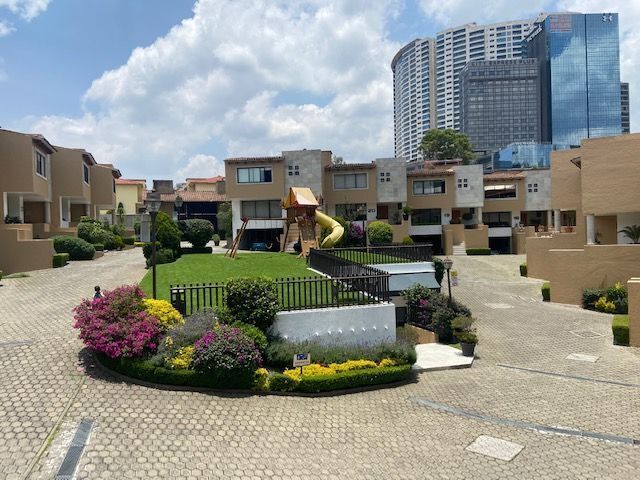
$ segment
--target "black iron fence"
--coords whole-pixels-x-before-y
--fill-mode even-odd
[[[277,290],[280,309],[284,311],[290,311],[383,303],[389,301],[389,274],[377,271],[329,278],[324,277],[281,278],[274,281]],[[193,284],[189,285],[171,285],[170,290],[170,299],[173,306],[183,315],[189,315],[197,311],[224,306],[226,301],[226,288],[224,284]]]
[[[342,260],[361,265],[370,265],[396,263],[428,262],[432,261],[432,244],[415,244],[413,245],[391,245],[343,248],[335,248],[324,250],[311,250],[309,257],[309,264],[310,266],[330,275],[332,274],[322,268],[328,261],[325,257],[332,257],[337,259],[334,263]],[[319,265],[319,268],[313,265]]]

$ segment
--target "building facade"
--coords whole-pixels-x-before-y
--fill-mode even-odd
[[[540,122],[539,79],[536,59],[510,59],[512,60],[470,61],[459,73],[460,95],[460,130],[468,135],[475,151],[482,154],[492,152],[514,142],[541,142]]]
[[[395,56],[391,64],[393,75],[394,101],[394,128],[395,156],[415,160],[421,157],[417,148],[426,131],[436,126],[435,69],[435,40],[428,38],[415,40],[404,46]]]
[[[540,72],[541,124],[543,142],[578,146],[583,139],[621,134],[621,100],[618,15],[614,13],[591,14],[561,13],[557,14],[540,15],[526,39],[527,58],[537,58]]]
[[[621,128],[623,134],[630,133],[630,104],[629,87],[629,83],[621,82]]]

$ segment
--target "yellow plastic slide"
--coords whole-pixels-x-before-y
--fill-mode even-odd
[[[317,223],[323,227],[331,229],[331,233],[324,239],[321,245],[321,248],[331,248],[343,237],[344,233],[344,229],[342,225],[327,215],[317,210],[315,212],[315,219]]]

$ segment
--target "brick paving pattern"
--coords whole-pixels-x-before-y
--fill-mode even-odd
[[[105,289],[141,280],[145,265],[139,250],[108,254],[94,262],[75,262],[65,268],[32,273],[28,278],[3,280],[0,296],[0,479],[53,478],[80,420],[91,417],[96,423],[77,472],[77,479],[181,478],[401,479],[434,478],[634,478],[640,470],[640,447],[616,442],[539,432],[510,425],[523,422],[640,439],[640,351],[611,345],[610,316],[540,302],[540,281],[518,277],[517,267],[524,257],[454,257],[461,285],[452,289],[455,297],[470,306],[478,321],[478,358],[471,369],[422,373],[406,386],[334,397],[305,398],[255,395],[219,395],[151,389],[121,382],[93,367],[71,325],[71,309],[98,284]],[[523,445],[522,451],[509,462],[466,450],[481,435]],[[502,365],[602,380],[595,382],[507,368]],[[566,359],[573,353],[600,357],[595,363]],[[428,407],[430,401],[450,407],[451,412]],[[507,304],[514,308],[491,308],[491,304]],[[477,417],[461,416],[457,411],[471,412]],[[489,417],[517,423],[489,421]]]

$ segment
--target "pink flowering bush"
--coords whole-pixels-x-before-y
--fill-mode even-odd
[[[80,330],[80,337],[86,345],[95,351],[103,353],[111,358],[132,357],[139,357],[146,351],[154,351],[157,347],[159,337],[161,333],[157,319],[146,312],[143,305],[144,294],[138,285],[126,285],[104,293],[104,297],[96,299],[86,299],[74,309],[74,327]]]
[[[225,378],[236,376],[252,376],[257,368],[262,365],[262,357],[253,340],[238,328],[220,324],[203,335],[200,339],[195,342],[192,363],[195,370],[204,373],[208,373]]]

